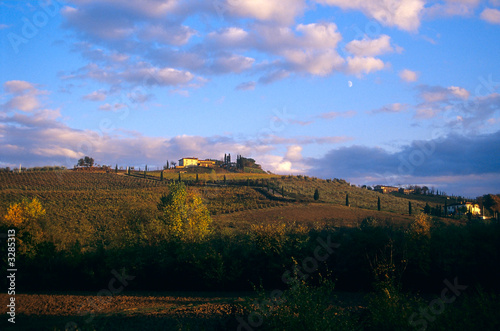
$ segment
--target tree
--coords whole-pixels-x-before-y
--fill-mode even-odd
[[[116,163],[115,169],[115,173],[118,173],[118,166]]]
[[[78,160],[78,166],[88,167],[92,167],[94,164],[94,159],[88,156],[85,156],[85,157]]]
[[[347,193],[346,195],[346,206],[350,206],[349,201],[349,197]]]
[[[380,197],[378,197],[377,206],[377,210],[380,211],[381,211],[381,202]]]
[[[319,196],[319,191],[316,187],[314,194],[314,199],[315,201],[319,200],[320,194]]]
[[[178,178],[178,182],[181,183],[181,174],[179,171]]]
[[[428,215],[430,214],[431,210],[431,208],[427,202],[424,208],[424,213]]]
[[[409,208],[408,206],[409,210],[409,215],[412,215],[412,205],[410,200],[409,202]]]
[[[210,234],[212,221],[210,213],[204,204],[200,196],[194,192],[188,192],[184,184],[180,183],[178,184],[173,184],[169,186],[170,193],[161,197],[157,207],[162,213],[160,219],[166,227],[167,233],[171,239],[186,242],[200,242]]]
[[[161,171],[160,174],[160,181],[163,181],[163,171]]]
[[[0,218],[0,227],[6,226],[10,228],[16,228],[16,234],[17,250],[21,253],[31,255],[35,255],[37,245],[43,241],[44,234],[43,230],[45,223],[45,217],[46,212],[42,205],[37,198],[34,198],[30,201],[26,199],[19,203],[12,204],[8,209],[6,214],[3,218]]]

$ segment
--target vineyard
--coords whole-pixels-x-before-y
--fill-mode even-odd
[[[472,287],[476,283],[488,291],[498,291],[500,224],[475,221],[471,222],[433,217],[420,213],[426,203],[437,204],[442,203],[436,196],[429,200],[383,194],[353,186],[342,180],[325,180],[304,176],[283,176],[260,174],[203,173],[198,174],[167,172],[100,173],[64,170],[58,171],[15,173],[0,173],[0,220],[4,221],[0,233],[17,223],[18,256],[23,265],[18,274],[19,292],[91,291],[88,297],[69,295],[49,296],[46,301],[51,303],[40,308],[39,295],[20,294],[25,302],[19,317],[37,327],[41,316],[46,329],[64,329],[67,322],[76,322],[85,329],[102,329],[142,305],[133,315],[156,328],[168,319],[172,327],[198,329],[209,318],[216,328],[238,327],[234,313],[238,311],[247,315],[260,309],[250,304],[254,299],[239,299],[240,294],[227,300],[218,298],[208,302],[198,299],[192,305],[187,298],[162,298],[158,291],[196,291],[191,296],[196,297],[205,291],[249,291],[258,283],[266,290],[279,289],[306,296],[283,306],[291,315],[276,314],[266,315],[267,322],[279,326],[310,310],[309,303],[318,306],[321,316],[348,321],[350,330],[361,324],[379,330],[389,317],[393,326],[408,326],[409,315],[418,304],[400,291],[441,291],[443,280],[459,276],[461,283]],[[171,236],[166,210],[196,210],[183,207],[190,201],[201,201],[199,208],[205,212],[207,226],[203,236]],[[145,304],[142,295],[110,297],[109,304],[89,307],[86,302],[94,299],[116,270],[134,276],[125,291],[155,291]],[[317,275],[330,277],[337,290],[369,293],[370,301],[357,300],[353,315],[342,308],[333,315],[330,296],[320,308],[315,300],[322,293],[329,293],[332,287],[322,287]],[[318,242],[331,242],[338,246],[325,261],[316,261],[307,282],[301,282],[303,287],[286,289],[282,275],[301,262],[303,270],[312,270],[306,263],[318,252]],[[463,302],[448,311],[456,315],[442,317],[442,326],[454,320],[460,326],[462,313],[477,305]],[[498,311],[496,296],[470,296],[489,311]],[[177,190],[199,200],[182,200],[176,209],[167,197]],[[64,315],[85,305],[88,313],[96,313],[96,320],[89,324],[86,317]],[[19,222],[6,221],[16,219],[9,212],[17,204],[26,217]],[[55,301],[66,302],[71,309],[58,309]],[[375,289],[383,287],[391,296],[380,296]],[[306,323],[321,323],[314,313]],[[408,213],[408,202],[413,206],[414,216]],[[381,276],[390,278],[391,282],[380,282]],[[120,328],[128,329],[128,323],[119,323]],[[5,244],[0,249],[5,262]],[[168,185],[181,180],[185,185]],[[5,276],[1,286],[8,288]],[[393,281],[398,283],[398,288],[390,287]],[[294,309],[305,309],[300,315]],[[0,303],[8,297],[0,295]]]

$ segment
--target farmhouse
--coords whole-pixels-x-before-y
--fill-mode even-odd
[[[381,193],[385,193],[398,192],[400,188],[389,186],[378,185],[374,187],[374,190]]]
[[[401,188],[399,189],[399,193],[400,193],[408,195],[414,193],[414,190],[412,189],[408,189]]]
[[[181,168],[189,167],[198,166],[198,158],[190,157],[186,158],[179,159],[179,165],[176,167]]]
[[[481,214],[481,210],[478,204],[474,204],[470,202],[465,202],[467,203],[455,204],[447,206],[447,210],[448,214],[464,214],[468,212],[470,212],[474,215],[479,215]]]
[[[176,168],[197,167],[197,166],[202,167],[212,168],[216,166],[216,161],[207,159],[208,160],[199,160],[198,158],[192,157],[187,157],[189,158],[185,158],[179,159],[179,164]]]

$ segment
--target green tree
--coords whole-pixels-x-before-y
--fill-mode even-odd
[[[350,195],[346,194],[346,206],[349,206],[349,196]]]
[[[424,213],[429,215],[431,211],[431,208],[427,202],[424,208]]]
[[[160,181],[163,181],[164,177],[163,179],[163,169],[160,173]]]
[[[320,194],[319,196],[319,191],[316,187],[314,194],[314,197],[313,197],[315,201],[319,200]]]
[[[118,173],[118,166],[116,163],[115,169],[115,173]]]
[[[168,236],[173,239],[185,242],[200,242],[210,234],[212,220],[209,211],[203,203],[201,197],[193,191],[188,192],[184,184],[181,183],[177,184],[173,184],[169,186],[170,193],[161,197],[157,207],[162,213],[160,219],[164,224],[166,228]]]
[[[88,156],[85,156],[85,157],[78,160],[78,166],[91,167],[94,165],[94,159]]]
[[[380,211],[381,211],[381,202],[380,197],[378,197],[377,206],[377,210]]]
[[[409,215],[412,215],[412,205],[410,200],[409,202],[409,207],[408,205],[409,211]]]

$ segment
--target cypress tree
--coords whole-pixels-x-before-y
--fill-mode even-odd
[[[179,184],[181,181],[181,174],[179,171],[178,178]]]
[[[284,198],[284,188],[282,185],[282,188],[281,193]]]
[[[424,213],[426,214],[430,214],[431,210],[431,209],[428,203],[427,202],[424,208]]]
[[[199,176],[197,172],[196,174],[196,181],[198,184],[199,180]]]
[[[116,163],[115,169],[115,173],[118,173],[118,166]]]
[[[349,206],[349,197],[347,193],[346,196],[346,206]]]
[[[381,204],[380,197],[378,197],[377,206],[378,211],[381,211]]]
[[[314,197],[313,197],[315,201],[319,200],[319,191],[316,187],[314,194]]]
[[[226,184],[226,175],[224,175],[223,182],[224,180],[224,184]]]
[[[444,212],[444,217],[447,217],[448,213],[447,201],[445,199]]]
[[[163,169],[160,173],[160,181],[163,181]]]
[[[412,205],[410,200],[409,202],[409,208],[408,206],[409,210],[409,215],[412,215]]]

